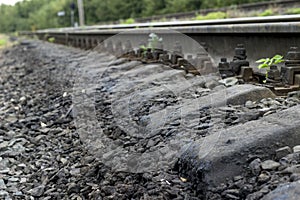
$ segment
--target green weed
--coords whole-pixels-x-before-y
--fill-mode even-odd
[[[267,80],[268,76],[268,71],[269,71],[271,66],[277,64],[281,63],[285,60],[283,60],[283,56],[278,54],[276,55],[271,58],[263,58],[256,61],[256,63],[262,63],[257,66],[259,70],[260,69],[266,68],[267,69],[266,72],[265,77]],[[266,80],[263,82],[266,83]]]
[[[210,13],[206,14],[208,15],[198,15],[194,18],[197,20],[203,20],[218,19],[222,19],[227,18],[227,14],[224,12],[212,12]]]
[[[266,9],[265,11],[257,15],[260,16],[270,16],[274,15],[274,13],[272,9]]]
[[[0,47],[3,46],[5,46],[7,44],[7,40],[5,39],[0,39]]]
[[[123,21],[121,21],[121,24],[131,24],[135,23],[135,20],[133,18],[129,18]]]
[[[300,14],[300,8],[291,8],[287,10],[286,13],[287,14]]]
[[[48,42],[53,43],[55,42],[55,38],[54,37],[50,37],[49,39],[48,37]]]

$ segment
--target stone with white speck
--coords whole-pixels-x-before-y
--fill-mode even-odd
[[[35,197],[39,197],[43,195],[45,187],[46,186],[41,185],[40,186],[33,188],[28,191],[28,193]]]
[[[300,152],[300,145],[295,146],[293,148],[293,152],[295,153]]]
[[[280,165],[281,164],[272,160],[267,160],[261,163],[261,165],[262,169],[267,170],[273,170],[279,167]]]
[[[249,168],[251,169],[252,173],[258,175],[261,171],[261,160],[258,158],[254,160],[249,164]]]
[[[4,190],[0,190],[0,197],[8,197],[9,195],[9,193],[8,192]]]
[[[293,200],[297,200],[299,199],[300,187],[300,181],[296,181],[298,182],[288,183],[287,183],[280,185],[274,190],[262,198],[262,200],[267,200],[282,199]]]
[[[14,196],[22,196],[24,194],[20,191],[16,191],[18,192],[14,192],[13,195]]]
[[[0,179],[0,189],[6,189],[7,188],[3,179]]]
[[[9,143],[8,141],[4,141],[0,143],[0,150],[2,150],[8,147]]]
[[[23,178],[20,179],[20,183],[26,183],[27,181],[27,179],[23,177]]]
[[[11,182],[16,182],[20,180],[18,179],[20,178],[12,177],[7,180]]]
[[[291,153],[292,153],[292,149],[288,146],[286,146],[281,148],[280,148],[276,150],[276,159],[278,159],[278,160],[283,157]]]

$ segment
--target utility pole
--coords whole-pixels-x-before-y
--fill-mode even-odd
[[[71,13],[71,27],[74,27],[74,16],[75,4],[73,1],[70,5]]]
[[[71,27],[74,27],[74,10],[71,10]]]
[[[80,26],[84,26],[84,13],[83,0],[77,0],[78,7],[79,17],[79,22]]]

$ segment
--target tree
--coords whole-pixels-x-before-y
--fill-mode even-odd
[[[162,14],[199,10],[201,8],[211,8],[248,3],[258,2],[263,0],[184,0],[84,0],[86,24],[91,25],[101,22],[107,22],[116,21],[122,19],[145,17]],[[70,14],[71,10],[70,5],[72,2],[76,4],[77,0],[26,0],[19,2],[14,6],[0,5],[0,32],[12,32],[22,30],[30,30],[63,27],[67,27],[71,25]],[[65,11],[66,15],[62,17],[58,17],[56,13],[60,11]],[[76,8],[75,11],[75,21],[78,21],[78,13]]]

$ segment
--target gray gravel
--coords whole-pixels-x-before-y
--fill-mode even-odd
[[[38,42],[31,42],[35,47],[27,48],[23,45],[14,47],[2,53],[0,59],[0,98],[1,112],[0,133],[0,199],[160,199],[187,198],[192,199],[196,195],[189,183],[183,183],[176,172],[170,169],[163,173],[154,173],[134,174],[123,172],[114,172],[108,168],[88,151],[82,143],[77,132],[70,109],[72,105],[72,95],[74,73],[73,69],[84,59],[88,53],[64,47]]]
[[[80,137],[72,113],[76,116],[76,112],[72,106],[72,96],[77,69],[88,63],[97,63],[101,58],[95,53],[87,52],[57,45],[31,41],[25,44],[13,47],[0,54],[0,189],[0,198],[5,199],[242,199],[253,200],[262,198],[282,184],[300,180],[299,171],[300,153],[299,146],[293,147],[279,147],[269,159],[261,158],[255,155],[248,155],[249,159],[244,166],[244,172],[221,185],[208,187],[206,191],[199,190],[201,183],[191,182],[178,172],[177,165],[153,172],[132,173],[113,170],[90,150]],[[189,121],[197,133],[197,137],[205,137],[212,128],[221,129],[259,119],[276,112],[298,105],[300,101],[298,93],[292,93],[286,98],[266,98],[256,102],[248,101],[241,105],[226,105],[219,107],[205,107],[196,115],[197,121]],[[112,114],[108,108],[111,93],[110,89],[118,85],[122,88],[122,83],[116,83],[117,77],[109,77],[104,74],[102,79],[106,84],[97,95],[97,117],[103,119],[101,125],[106,134],[113,140],[117,141],[122,140],[124,148],[130,151],[150,151],[157,148],[177,131],[179,124],[175,121],[169,125],[173,128],[164,132],[164,135],[138,140],[134,137],[124,136],[111,120]],[[146,115],[176,104],[183,101],[179,98],[175,98],[172,93],[163,93],[153,96],[139,106],[132,106],[134,120],[144,126],[147,122]],[[195,94],[187,88],[178,92],[188,99],[199,98],[224,89],[217,81],[215,77],[208,81],[204,81],[189,75],[190,82],[199,89]],[[119,59],[115,65],[120,65],[124,69],[132,68],[140,63],[128,63]],[[221,124],[212,122],[210,113],[225,116]],[[169,77],[178,76],[181,72],[170,70]],[[125,95],[129,91],[123,88],[118,97]],[[166,78],[165,82],[171,86],[177,85]],[[151,82],[158,85],[162,83],[158,79]],[[162,69],[161,67],[153,66],[153,70]],[[150,78],[146,73],[144,78]],[[140,77],[135,77],[138,82]],[[116,70],[113,66],[110,70]],[[150,88],[144,87],[145,91]]]

